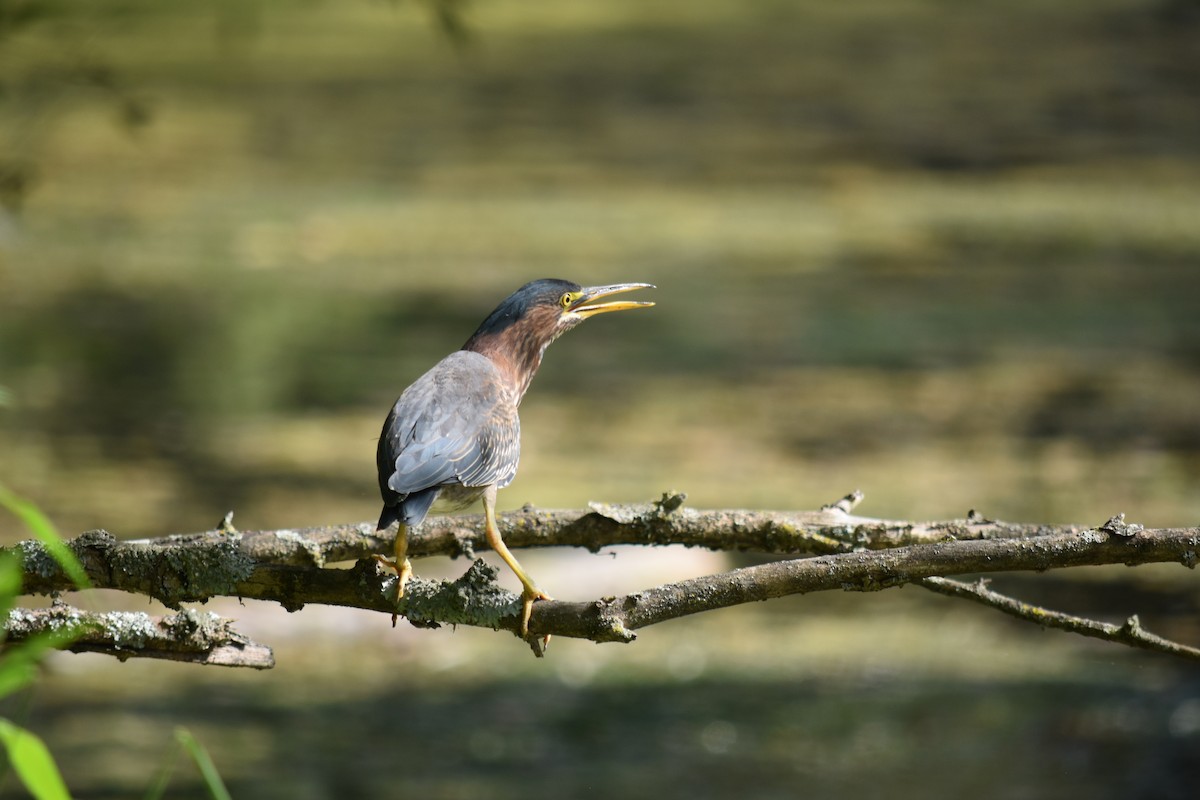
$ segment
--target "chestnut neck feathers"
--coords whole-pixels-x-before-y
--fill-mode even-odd
[[[493,362],[515,394],[515,402],[519,403],[539,368],[546,347],[574,324],[564,320],[559,300],[565,292],[579,290],[579,286],[569,281],[546,279],[527,284],[511,295],[494,310],[461,349],[481,353]]]

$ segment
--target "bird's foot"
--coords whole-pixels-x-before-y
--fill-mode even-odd
[[[373,558],[381,565],[396,572],[397,578],[395,601],[397,604],[404,597],[406,584],[412,576],[412,567],[409,558],[404,558],[399,562],[380,554],[373,554]],[[392,627],[396,625],[398,614],[392,613]]]
[[[531,584],[525,585],[521,596],[522,602],[521,634],[522,638],[529,638],[529,622],[534,602],[541,600],[552,600],[554,599]],[[543,648],[550,642],[550,635],[546,634],[543,638]]]
[[[373,554],[373,558],[380,564],[386,568],[396,572],[398,578],[397,582],[396,599],[399,600],[404,596],[405,590],[405,586],[413,573],[410,560],[406,558],[399,562],[380,554]]]

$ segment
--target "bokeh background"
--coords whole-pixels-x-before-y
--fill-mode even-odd
[[[644,501],[677,488],[697,507],[812,508],[861,487],[866,515],[928,519],[980,513],[1009,520],[1098,524],[1119,511],[1148,527],[1200,524],[1200,3],[1190,0],[685,2],[479,0],[470,4],[223,0],[189,4],[2,1],[0,20],[0,481],[39,503],[68,536],[99,526],[126,538],[211,529],[229,509],[245,530],[376,519],[373,443],[390,402],[409,381],[464,340],[499,299],[532,277],[655,282],[655,310],[594,320],[554,345],[523,407],[524,461],[502,507]],[[184,724],[206,745],[235,797],[983,797],[1191,798],[1200,739],[1200,671],[1185,663],[1038,629],[914,589],[803,597],[662,624],[628,647],[556,640],[543,661],[509,637],[473,630],[416,631],[370,613],[212,603],[277,650],[278,668],[255,674],[61,654],[32,695],[2,710],[45,737],[79,797],[137,797],[171,756],[171,730]],[[1151,630],[1200,643],[1195,574],[1170,565],[997,578],[997,589],[1114,622],[1136,612]],[[520,554],[543,588],[568,600],[617,593],[743,563],[722,554],[619,549]],[[197,775],[180,765],[170,796],[203,797]],[[82,605],[155,610],[144,602],[94,593]],[[459,575],[464,562],[417,563],[418,573]],[[11,519],[0,522],[4,543],[27,536]]]

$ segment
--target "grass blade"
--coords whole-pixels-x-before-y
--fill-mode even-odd
[[[5,507],[24,522],[24,523],[71,579],[80,590],[90,588],[90,582],[79,560],[61,539],[50,520],[31,502],[17,495],[0,484],[0,505]]]
[[[5,719],[0,719],[0,741],[7,751],[8,759],[17,775],[35,800],[70,800],[70,795],[53,758],[41,738]]]
[[[232,800],[217,770],[208,753],[186,728],[179,727],[175,733],[176,739],[197,765],[203,780],[213,800]]]
[[[82,635],[85,630],[85,626],[76,625],[48,631],[32,636],[16,645],[6,647],[0,662],[0,699],[22,689],[39,676],[38,664],[47,651],[65,648]]]

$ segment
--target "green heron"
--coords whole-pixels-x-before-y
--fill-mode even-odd
[[[378,478],[384,506],[376,529],[382,531],[399,522],[394,544],[395,560],[376,557],[398,573],[398,599],[413,571],[407,556],[407,528],[420,524],[432,509],[439,512],[459,510],[482,498],[487,541],[518,577],[523,587],[521,633],[527,637],[532,603],[550,597],[539,590],[504,544],[495,522],[496,491],[509,485],[517,472],[520,446],[518,408],[550,342],[591,316],[606,312],[652,306],[650,302],[625,301],[595,302],[610,295],[653,286],[642,282],[586,287],[565,280],[545,279],[530,282],[509,296],[488,316],[460,350],[444,358],[400,394],[385,422],[377,448]]]

